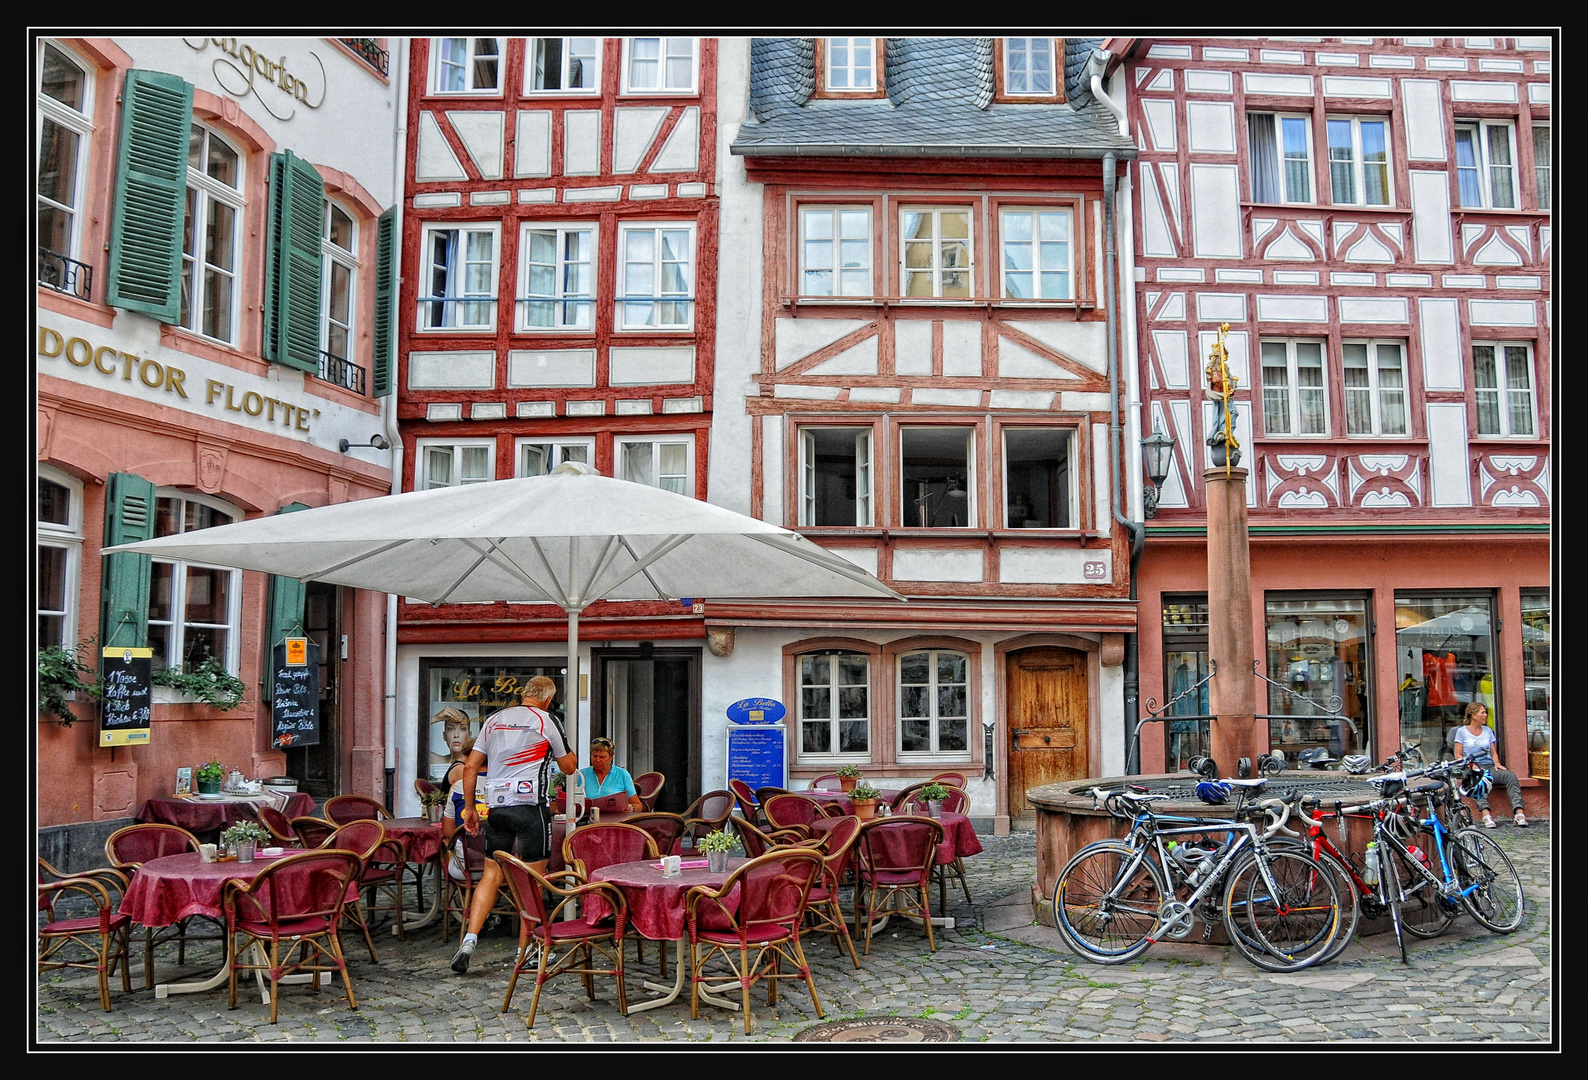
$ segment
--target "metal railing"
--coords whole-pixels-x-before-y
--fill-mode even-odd
[[[355,53],[381,75],[386,76],[389,72],[389,52],[378,45],[375,38],[340,38],[339,41]]]
[[[343,387],[361,395],[366,393],[366,369],[349,361],[322,350],[318,374],[321,379]]]
[[[43,247],[38,247],[37,282],[58,291],[86,300],[91,299],[93,267]]]

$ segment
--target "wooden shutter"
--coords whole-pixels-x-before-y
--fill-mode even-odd
[[[266,629],[264,670],[266,681],[266,700],[272,700],[274,671],[273,654],[274,646],[296,630],[301,630],[306,594],[305,584],[294,578],[272,574],[269,579],[268,622]],[[281,508],[277,513],[286,513],[307,509],[306,504],[296,502]]]
[[[378,220],[373,361],[373,396],[380,397],[393,393],[393,331],[397,290],[395,235],[396,208],[392,207],[382,214]]]
[[[193,87],[176,76],[161,72],[130,70],[125,83],[112,212],[107,304],[149,315],[172,325],[180,319],[181,252]]]
[[[151,558],[147,554],[117,553],[104,556],[100,639],[102,646],[144,647],[147,643],[147,620],[151,579]],[[154,484],[135,474],[114,472],[107,479],[106,514],[106,547],[153,539],[156,506]]]
[[[264,358],[312,373],[319,371],[322,240],[325,195],[323,182],[314,167],[288,151],[270,156],[270,241],[267,259],[264,324]]]

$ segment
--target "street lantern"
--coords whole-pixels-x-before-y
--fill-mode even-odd
[[[1170,472],[1173,454],[1174,440],[1155,426],[1153,433],[1141,441],[1143,464],[1150,482],[1143,492],[1144,508],[1144,518],[1153,518],[1156,513],[1160,488]]]

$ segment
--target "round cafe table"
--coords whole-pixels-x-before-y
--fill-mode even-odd
[[[434,867],[435,886],[431,905],[417,918],[403,921],[403,933],[423,927],[434,921],[440,910],[444,868],[441,856],[445,846],[440,824],[430,822],[427,817],[384,818],[379,822],[385,829],[387,835],[404,843],[409,862]],[[395,923],[390,930],[394,936],[398,932]]]
[[[274,805],[272,795],[224,796],[214,799],[195,795],[183,798],[150,798],[135,816],[138,822],[176,825],[193,833],[203,842],[216,842],[221,829],[239,821],[257,821],[256,807]],[[314,813],[314,797],[302,792],[285,793],[285,806],[282,811],[289,819]]]
[[[591,880],[611,882],[621,888],[628,906],[628,919],[631,926],[644,937],[659,941],[675,941],[676,977],[672,986],[646,982],[644,986],[665,996],[629,1006],[630,1013],[652,1009],[675,1001],[683,989],[686,967],[684,943],[686,932],[684,896],[688,889],[697,885],[720,887],[734,871],[749,860],[730,857],[727,870],[716,874],[704,866],[682,870],[678,877],[665,877],[658,861],[646,860],[612,865],[591,873]],[[587,916],[593,923],[609,914],[607,902],[597,894],[585,898]],[[717,1006],[737,1010],[739,1003],[711,995],[703,985],[701,999]],[[701,859],[684,859],[685,864],[706,861]],[[734,902],[731,893],[726,901]]]

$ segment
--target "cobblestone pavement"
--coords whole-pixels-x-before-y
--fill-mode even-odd
[[[1520,931],[1493,936],[1463,914],[1440,939],[1411,941],[1411,965],[1402,966],[1391,932],[1359,937],[1334,964],[1286,976],[1260,971],[1227,947],[1167,942],[1122,967],[1087,964],[1066,949],[1052,929],[1034,922],[1030,900],[1036,849],[1032,834],[983,838],[984,852],[965,861],[974,904],[951,890],[949,905],[958,927],[940,932],[934,955],[916,927],[895,922],[880,934],[858,972],[826,936],[808,939],[807,950],[828,1021],[876,1015],[931,1018],[954,1026],[961,1041],[1073,1044],[1139,1043],[1474,1042],[1548,1044],[1559,1034],[1553,1026],[1551,829],[1542,820],[1524,831],[1504,824],[1492,834],[1509,853],[1523,876],[1530,913]],[[467,976],[450,972],[451,949],[433,925],[402,942],[382,933],[377,965],[349,938],[357,1011],[349,1009],[339,988],[285,987],[276,1026],[255,990],[228,1011],[226,989],[156,999],[152,989],[122,993],[113,979],[112,1012],[101,1012],[91,976],[54,972],[38,978],[36,1046],[47,1051],[85,1042],[142,1044],[305,1043],[783,1043],[820,1021],[803,986],[792,983],[769,1008],[760,987],[753,991],[754,1034],[745,1036],[740,1015],[707,1005],[690,1020],[686,994],[672,1005],[624,1017],[617,1010],[610,980],[597,980],[594,1003],[568,975],[546,986],[533,1031],[524,1026],[534,981],[521,978],[511,1011],[499,1012],[515,943],[505,932],[485,935]],[[219,964],[218,945],[189,946],[186,969],[176,967],[174,948],[156,953],[158,978],[213,972]],[[134,939],[133,986],[142,984],[141,943]],[[629,1000],[645,1000],[631,963]],[[647,945],[644,970],[653,972],[657,949]]]

